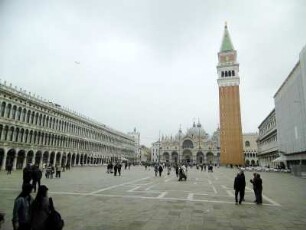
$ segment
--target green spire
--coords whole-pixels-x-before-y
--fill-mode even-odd
[[[220,50],[220,52],[233,51],[234,49],[233,45],[230,38],[229,32],[227,27],[227,23],[225,23],[224,33],[222,43]]]

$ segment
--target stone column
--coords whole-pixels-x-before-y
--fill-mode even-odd
[[[16,169],[17,159],[17,155],[16,157],[17,153],[16,152],[16,155],[14,157],[12,170],[15,171]]]
[[[23,160],[23,163],[22,168],[25,168],[27,163],[27,154],[29,153],[25,152],[25,156]]]
[[[6,152],[4,152],[4,155],[3,159],[1,167],[0,165],[1,169],[1,170],[5,170],[6,160],[7,156]]]

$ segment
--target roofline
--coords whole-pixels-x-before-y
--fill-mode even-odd
[[[274,111],[275,113],[275,108],[273,108],[273,110],[267,115],[269,116],[265,116],[267,117],[262,121],[258,127],[259,130],[259,128],[266,120]]]
[[[287,77],[279,88],[274,95],[273,97],[274,99],[277,95],[288,81],[292,76],[293,72],[296,70],[300,63],[300,62],[299,60],[289,74],[288,77]]]

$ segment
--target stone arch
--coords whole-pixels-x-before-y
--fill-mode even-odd
[[[26,158],[26,154],[24,150],[20,150],[17,155],[16,169],[22,169],[24,167]]]
[[[38,166],[40,166],[42,158],[42,152],[41,151],[37,151],[35,155],[35,160],[34,164]]]
[[[62,167],[65,167],[67,158],[65,151],[62,155],[61,164]]]
[[[71,166],[75,166],[76,162],[76,155],[74,152],[72,155]]]
[[[31,149],[29,152],[28,150],[27,157],[27,164],[32,164],[33,162],[34,153]]]
[[[83,165],[84,163],[84,155],[82,153],[80,156],[80,164]]]
[[[163,162],[169,162],[170,160],[170,154],[168,152],[164,152],[163,155],[163,159],[162,157]]]
[[[250,161],[247,159],[245,163],[248,167],[250,165]]]
[[[47,151],[45,151],[43,155],[43,164],[47,164],[46,165],[48,164],[49,152]]]
[[[171,157],[172,161],[173,162],[177,163],[179,159],[178,157],[178,153],[174,151],[174,152],[171,153]]]
[[[197,164],[201,164],[204,163],[204,156],[203,152],[199,151],[197,154]]]
[[[183,149],[189,148],[192,149],[193,147],[193,142],[191,140],[187,139],[188,140],[184,140],[183,145],[182,144]]]
[[[10,118],[12,105],[10,104],[8,104],[6,113],[6,117],[9,118]]]
[[[71,153],[69,152],[67,156],[66,166],[70,167],[71,165]]]
[[[60,163],[61,158],[61,154],[59,151],[56,155],[56,165],[60,165],[61,161]]]
[[[55,163],[55,152],[51,152],[50,157],[50,161],[48,162],[52,165],[56,164]]]
[[[206,153],[207,163],[211,163],[209,164],[213,163],[214,159],[214,156],[212,152],[208,152]]]
[[[2,140],[6,140],[5,141],[8,139],[9,127],[6,125],[3,130]]]
[[[4,149],[0,148],[0,169],[1,169],[3,164],[5,153]]]
[[[1,107],[1,117],[4,117],[5,115],[6,106],[6,102],[2,102]]]
[[[9,130],[8,139],[8,141],[13,141],[14,134],[14,130],[15,130],[13,126],[11,126]]]
[[[182,159],[184,163],[188,163],[188,164],[193,162],[192,157],[192,152],[189,150],[184,150],[183,153],[183,159]]]
[[[253,160],[255,159],[251,160],[251,165],[254,166],[255,164],[255,160]]]
[[[13,166],[15,157],[16,157],[16,150],[14,149],[10,149],[7,153],[6,163],[6,167],[5,167],[7,170],[7,166],[11,165],[12,166]]]

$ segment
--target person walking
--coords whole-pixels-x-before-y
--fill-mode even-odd
[[[114,176],[117,176],[118,164],[117,162],[114,166]]]
[[[161,177],[163,170],[163,168],[161,164],[160,164],[158,168],[159,174],[160,178]]]
[[[121,172],[122,164],[120,163],[118,163],[118,167],[117,168],[119,176],[121,176]]]
[[[253,174],[253,179],[250,180],[250,184],[251,182],[253,186],[253,190],[254,192],[255,198],[254,202],[256,203],[256,189],[254,181],[256,180],[256,175],[258,174],[254,173]]]
[[[47,194],[48,188],[44,185],[40,185],[42,186],[39,186],[37,195],[31,206],[31,224],[32,230],[45,230],[47,226],[45,224],[50,212],[49,205],[49,199]]]
[[[262,189],[263,191],[262,183],[262,179],[260,178],[260,174],[256,174],[256,177],[254,181],[255,191],[256,200],[256,204],[262,204]]]
[[[180,176],[179,175],[179,166],[177,164],[175,165],[176,177]]]
[[[58,164],[56,164],[56,170],[55,168],[56,174],[56,178],[61,178],[61,166]]]
[[[156,163],[154,167],[155,176],[157,176],[158,172],[158,165]]]
[[[22,188],[22,192],[18,195],[14,202],[13,215],[12,221],[13,227],[14,230],[31,230],[30,219],[30,207],[33,201],[33,199],[31,195],[30,194],[32,190],[32,185],[28,183],[29,184],[23,184]]]
[[[36,164],[34,167],[33,165],[32,178],[32,184],[34,192],[36,192],[36,191],[37,183],[39,188],[40,186],[40,184],[42,176],[42,172]]]
[[[240,205],[244,198],[244,192],[246,184],[244,175],[242,175],[243,173],[240,169],[236,177],[235,178],[234,182],[235,198],[236,206],[238,203],[238,194],[239,196],[239,203]]]
[[[28,165],[23,169],[23,184],[30,184],[32,179],[32,169],[30,164],[26,164]]]

